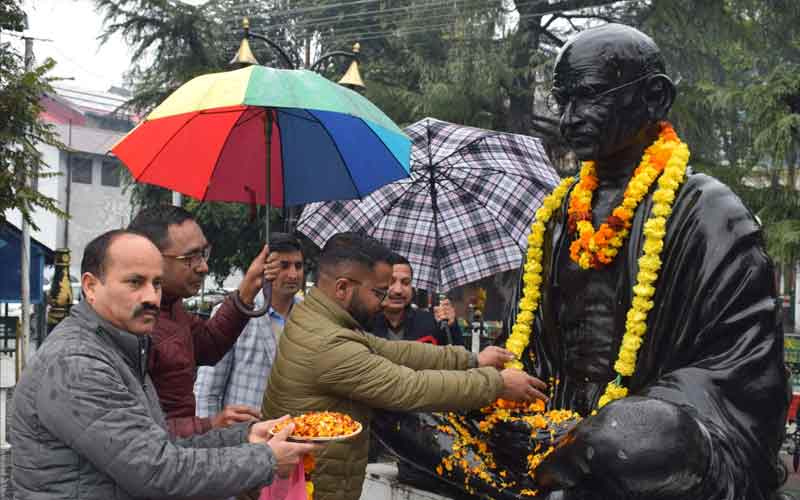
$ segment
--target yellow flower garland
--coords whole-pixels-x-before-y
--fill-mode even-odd
[[[672,204],[680,184],[684,181],[690,153],[688,147],[677,137],[669,124],[665,122],[661,124],[662,132],[658,140],[649,148],[640,165],[641,170],[651,172],[650,157],[667,158],[663,172],[658,178],[658,187],[653,196],[654,204],[649,218],[644,225],[645,242],[643,246],[644,254],[639,259],[639,271],[636,284],[633,288],[634,296],[626,318],[626,328],[614,368],[618,375],[606,388],[598,403],[598,408],[627,395],[628,389],[622,385],[621,377],[634,375],[638,350],[642,344],[644,335],[647,329],[646,322],[648,313],[653,307],[652,299],[661,263],[660,255],[662,250],[667,221],[672,211]],[[546,197],[541,208],[537,212],[528,240],[529,244],[523,278],[524,288],[516,320],[505,346],[517,358],[505,364],[507,368],[524,369],[520,357],[530,342],[533,318],[541,297],[542,261],[545,226],[555,210],[559,208],[567,191],[575,179],[571,177],[562,181],[551,194]]]
[[[570,176],[561,182],[543,201],[542,206],[537,210],[528,239],[528,246],[527,257],[523,277],[524,288],[522,297],[519,302],[519,311],[505,347],[517,357],[513,360],[508,362],[504,365],[508,368],[524,369],[523,365],[520,360],[522,353],[529,343],[532,330],[533,315],[538,307],[540,296],[540,287],[542,280],[542,249],[544,241],[545,225],[552,215],[559,207],[574,178]]]

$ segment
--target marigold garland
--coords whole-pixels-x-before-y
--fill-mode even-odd
[[[522,485],[508,478],[508,472],[497,463],[486,442],[497,424],[519,421],[525,422],[530,430],[531,438],[536,438],[543,430],[549,437],[536,439],[536,445],[526,457],[518,457],[527,463],[528,477],[533,478],[535,469],[553,451],[558,435],[565,432],[581,419],[577,413],[567,410],[546,410],[543,400],[525,404],[508,402],[497,405],[503,400],[499,400],[492,405],[481,409],[482,416],[477,420],[477,426],[471,425],[463,415],[448,413],[443,415],[449,424],[437,426],[438,431],[453,437],[452,452],[443,458],[435,470],[441,477],[458,469],[463,473],[464,489],[471,494],[476,493],[470,482],[474,477],[499,490],[517,490],[521,496],[537,496],[537,491],[526,488]],[[490,473],[494,473],[500,477],[496,481]]]
[[[580,180],[573,190],[570,199],[568,210],[568,232],[576,238],[570,245],[570,258],[584,269],[599,269],[612,262],[628,235],[634,213],[640,202],[649,191],[652,184],[664,170],[675,148],[681,142],[668,122],[662,122],[658,140],[646,149],[640,162],[626,188],[622,201],[605,220],[596,231],[592,224],[592,196],[599,184],[595,169],[595,163],[591,161],[584,162],[580,174]]]
[[[309,454],[303,456],[303,460],[305,476],[305,482],[306,494],[307,500],[313,500],[314,492],[314,485],[311,479],[311,474],[315,467],[316,463],[314,456]]]
[[[645,152],[642,159],[626,189],[622,204],[613,210],[612,214],[597,232],[591,229],[591,194],[598,184],[593,162],[584,162],[580,179],[570,198],[568,226],[573,224],[581,236],[571,244],[571,257],[584,269],[597,268],[613,260],[627,235],[634,211],[657,178],[659,187],[653,195],[654,205],[644,227],[644,254],[639,260],[639,269],[631,306],[627,314],[626,329],[614,367],[618,375],[615,380],[609,383],[599,401],[598,407],[627,395],[627,389],[621,383],[621,376],[631,376],[635,370],[636,356],[646,329],[647,312],[653,307],[652,298],[661,263],[660,259],[667,222],[677,190],[684,179],[689,157],[688,147],[680,140],[671,125],[665,121],[660,123],[659,137]],[[563,180],[555,190],[545,198],[543,205],[537,212],[528,240],[529,244],[523,278],[524,287],[517,317],[505,347],[517,357],[505,367],[523,369],[520,358],[530,342],[533,318],[541,297],[542,261],[545,226],[555,210],[559,208],[567,191],[575,179],[571,177]]]
[[[663,165],[663,172],[658,179],[658,188],[653,195],[654,202],[649,219],[645,223],[643,231],[645,238],[642,256],[638,259],[639,269],[631,306],[626,315],[626,328],[614,368],[618,374],[616,378],[608,384],[598,403],[598,409],[615,400],[627,396],[628,389],[622,385],[621,377],[634,375],[638,351],[642,344],[647,327],[646,322],[648,313],[654,306],[652,299],[655,293],[654,283],[657,281],[661,263],[660,255],[663,249],[667,222],[672,212],[672,205],[676,196],[676,192],[685,179],[687,166],[690,154],[688,146],[680,140],[669,123],[662,122],[659,138],[651,148],[649,161],[657,166]]]
[[[524,269],[523,279],[524,287],[522,297],[519,302],[519,311],[506,344],[506,348],[515,355],[515,359],[506,363],[505,367],[509,368],[524,369],[523,365],[520,360],[523,352],[529,344],[534,313],[538,307],[540,296],[540,287],[542,280],[542,249],[544,241],[545,225],[549,220],[555,210],[559,208],[564,197],[575,178],[567,177],[543,201],[542,206],[537,210],[528,239],[527,259]]]
[[[647,314],[653,307],[652,299],[661,264],[660,256],[667,223],[677,191],[685,177],[689,156],[689,149],[678,137],[669,122],[660,122],[659,138],[645,151],[642,159],[626,189],[623,202],[597,231],[591,231],[591,193],[598,186],[593,163],[587,162],[583,166],[579,183],[570,199],[568,226],[573,224],[580,235],[570,248],[572,258],[584,269],[596,269],[611,262],[625,241],[635,209],[657,179],[659,188],[654,192],[651,214],[644,226],[645,240],[631,306],[627,314],[626,328],[614,368],[618,375],[606,388],[598,403],[598,408],[627,395],[628,389],[622,385],[621,377],[634,375],[638,350],[645,335]],[[523,369],[522,354],[530,343],[534,316],[541,298],[542,266],[545,225],[560,206],[575,178],[570,177],[562,181],[545,199],[537,212],[528,240],[528,251],[523,277],[524,287],[516,320],[505,346],[517,358],[505,364],[507,368]],[[507,473],[500,471],[500,485],[494,482],[486,470],[497,470],[497,465],[484,440],[470,433],[462,416],[451,414],[446,415],[451,427],[441,426],[437,430],[454,435],[453,453],[443,459],[436,472],[441,475],[458,467],[464,472],[465,487],[472,493],[468,478],[478,477],[488,484],[503,489],[519,486],[512,481],[506,482]],[[540,429],[550,428],[552,433],[559,425],[580,420],[580,416],[568,410],[545,410],[542,401],[524,404],[499,399],[491,406],[482,410],[486,416],[478,424],[478,431],[486,436],[498,422],[523,420],[530,426],[532,436]],[[553,451],[552,445],[544,450],[538,445],[527,458],[530,477],[540,462]],[[522,489],[521,496],[535,496],[537,491]],[[472,450],[477,463],[468,460],[467,450]],[[551,397],[554,389],[551,378]]]

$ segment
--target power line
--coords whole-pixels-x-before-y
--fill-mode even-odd
[[[326,17],[308,19],[292,24],[292,28],[301,28],[310,26],[319,27],[339,24],[345,22],[354,22],[358,19],[374,16],[380,16],[382,20],[389,22],[403,18],[403,14],[414,13],[413,17],[427,17],[438,10],[445,9],[458,12],[458,5],[460,1],[463,5],[464,0],[437,0],[421,5],[412,5],[390,8],[348,13],[342,13]],[[257,29],[268,29],[283,27],[285,23],[282,19],[279,23],[268,24]],[[283,17],[283,13],[288,11],[272,11],[268,17],[273,18]],[[518,6],[528,5],[538,0],[526,0],[522,2],[518,2]]]
[[[65,87],[62,87],[54,85],[53,88],[63,93],[71,93],[84,95],[89,96],[95,98],[106,99],[110,101],[122,102],[126,102],[127,100],[125,97],[116,95],[109,95],[105,93],[94,92],[86,90],[82,90]]]
[[[334,36],[326,41],[341,43],[348,40],[361,41],[379,39],[391,37],[401,37],[409,35],[440,31],[456,26],[452,23],[446,23],[437,25],[423,26],[416,28],[401,28],[389,30],[384,30],[360,32],[345,32],[341,34],[337,32]],[[518,19],[523,20],[539,16],[539,13],[520,16]]]
[[[363,17],[373,15],[383,16],[397,12],[401,14],[408,11],[416,12],[420,17],[433,10],[450,7],[455,11],[460,1],[463,5],[464,0],[433,0],[422,5],[413,5],[383,9],[377,9],[364,12],[347,12],[321,18],[314,18],[295,23],[292,27],[314,26],[353,20]],[[271,10],[266,17],[273,18],[283,18],[297,12],[302,9],[279,11]],[[568,9],[558,9],[536,12],[535,15],[545,15],[555,13],[583,10],[591,7]],[[349,2],[342,4],[338,4],[309,8],[313,10],[322,10],[341,5],[350,5],[364,2]],[[522,0],[515,3],[517,10],[522,7],[536,3],[540,0]],[[279,24],[269,24],[259,29],[282,27],[285,23],[285,20],[281,19]],[[379,0],[366,0],[367,4]],[[239,17],[228,17],[229,21]]]
[[[328,9],[338,7],[374,3],[379,2],[383,0],[353,0],[313,7],[304,7],[292,9],[288,9],[283,11],[272,11],[273,14],[277,16],[300,14]],[[253,7],[264,8],[263,2],[250,2],[252,3],[234,5],[234,8],[242,8]]]
[[[454,25],[454,23],[441,23],[427,26],[421,26],[415,29],[403,28],[397,28],[378,30],[372,30],[368,28],[378,27],[378,24],[374,24],[338,30],[331,41],[346,41],[379,39],[392,36],[401,36],[442,30],[443,29]],[[565,12],[585,10],[592,7],[585,7],[574,9],[553,9],[535,12],[517,16],[516,22],[530,18],[558,14]],[[336,21],[329,22],[330,25],[340,24],[345,20],[355,19],[364,15],[364,13],[353,13],[338,16]],[[290,28],[299,29],[309,26],[317,27],[327,25],[318,23],[314,20],[295,23]],[[429,12],[437,8],[447,7],[454,0],[440,0],[427,5],[433,5]],[[270,24],[259,29],[267,30],[280,27],[284,25]],[[429,17],[436,20],[450,17],[446,15]],[[517,7],[528,5],[528,3],[518,2]],[[370,11],[374,13],[381,13],[381,11]],[[419,15],[424,18],[424,13]],[[531,2],[536,0],[527,0]]]
[[[401,15],[412,11],[412,7],[416,8],[417,12],[421,11],[414,6],[404,6],[386,9],[380,9],[358,12],[338,14],[326,17],[308,19],[307,21],[302,21],[295,24],[301,26],[312,25],[316,26],[323,25],[336,24],[346,20],[349,21],[365,17],[375,16],[390,17],[394,14],[401,18]],[[458,1],[448,0],[441,0],[430,4],[426,4],[426,9],[423,10],[431,11],[443,8],[448,8],[453,11]],[[271,27],[277,25],[267,25]],[[278,14],[274,17],[280,17]]]

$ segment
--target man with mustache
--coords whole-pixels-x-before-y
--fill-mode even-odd
[[[183,306],[183,300],[197,294],[208,272],[208,260],[211,248],[200,227],[189,212],[180,207],[163,205],[142,210],[129,225],[129,229],[145,234],[161,251],[164,263],[163,290],[159,319],[153,332],[153,349],[149,369],[171,432],[178,436],[187,436],[240,422],[257,420],[261,415],[252,408],[241,405],[229,405],[212,417],[197,417],[193,389],[197,367],[216,364],[231,348],[248,323],[249,317],[241,313],[234,303],[234,299],[252,308],[266,272],[267,279],[273,279],[277,271],[277,261],[265,268],[267,247],[255,258],[247,270],[237,291],[227,297],[213,318],[206,320],[187,312]]]
[[[283,233],[275,233],[270,236],[270,259],[279,262],[280,269],[272,284],[272,295],[271,304],[266,315],[251,319],[233,348],[214,367],[200,367],[194,389],[197,401],[197,416],[209,417],[219,413],[228,405],[247,406],[255,413],[259,413],[271,367],[277,351],[277,344],[288,316],[294,304],[300,300],[296,294],[305,286],[304,257],[300,243],[296,237]],[[256,298],[256,307],[262,307],[263,299],[260,295]],[[214,311],[216,315],[221,306]]]
[[[393,254],[391,258],[392,270],[392,277],[388,295],[382,306],[382,311],[375,317],[375,326],[372,333],[378,336],[392,340],[414,340],[432,343],[438,345],[463,345],[463,338],[461,330],[456,320],[455,311],[448,299],[442,300],[440,304],[433,308],[433,312],[412,308],[411,304],[414,292],[412,285],[413,272],[410,262],[404,257],[398,254]]]
[[[488,349],[476,356],[461,347],[432,345],[410,341],[389,341],[370,334],[374,317],[388,293],[392,270],[389,264],[390,251],[375,239],[352,233],[339,233],[327,242],[320,255],[318,285],[310,290],[303,302],[295,306],[280,339],[278,352],[268,383],[263,405],[263,415],[299,414],[324,410],[347,413],[365,427],[361,434],[346,441],[331,444],[318,458],[312,474],[315,500],[356,500],[360,496],[366,468],[372,409],[405,410],[479,409],[500,397],[513,400],[547,399],[542,393],[546,384],[518,370],[499,368],[510,359],[506,350]]]
[[[81,265],[81,283],[84,298],[47,338],[25,370],[15,390],[10,437],[14,447],[12,477],[16,498],[23,500],[170,498],[223,497],[270,484],[276,474],[287,475],[306,454],[320,449],[314,445],[286,442],[293,425],[270,439],[269,431],[276,421],[240,424],[187,438],[171,437],[150,376],[147,372],[150,337],[158,317],[163,281],[162,254],[145,236],[126,230],[113,230],[97,237],[86,246]]]

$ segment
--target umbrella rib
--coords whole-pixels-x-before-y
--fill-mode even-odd
[[[440,164],[456,154],[461,152],[464,148],[467,148],[473,145],[490,137],[497,136],[502,134],[498,132],[493,133],[489,133],[481,136],[472,141],[461,146],[448,155],[436,161],[436,165]]]
[[[211,172],[209,176],[209,180],[201,200],[205,201],[215,172],[219,165],[221,156],[232,135],[233,134],[228,134],[219,150]],[[269,193],[266,193],[265,204],[267,208],[267,215],[269,208]],[[263,114],[263,108],[259,108],[255,110],[254,115],[258,115]],[[249,109],[255,109],[248,106],[242,111],[242,114],[246,113]],[[234,128],[238,125],[241,115],[240,115],[233,127]]]
[[[535,183],[541,187],[547,189],[553,189],[553,186],[558,183],[556,182],[552,185],[547,185],[542,179],[531,172],[513,172],[489,168],[477,167],[460,167],[453,165],[439,171],[456,170],[466,171],[469,170],[488,171],[494,174],[505,175],[527,180]],[[472,176],[478,179],[487,178],[487,176],[483,176],[479,174]]]
[[[475,195],[459,183],[455,181],[451,178],[445,174],[444,174],[453,184],[453,185],[460,189],[481,206],[483,207],[493,215],[495,216],[495,220],[499,221],[500,217],[486,205],[481,204]],[[499,223],[501,224],[496,224],[496,228],[498,225],[509,237],[514,242],[514,238],[505,226],[505,224]],[[525,249],[523,248],[515,241],[516,246],[524,253]]]
[[[381,216],[369,220],[369,224],[366,231],[369,235],[371,228],[375,227],[377,222],[381,220],[390,213],[395,206],[405,197],[409,194],[408,192],[413,186],[414,188],[414,183],[409,183],[404,192],[398,195],[395,200],[388,204],[386,208],[381,208]],[[417,193],[412,193],[413,195]],[[371,222],[374,220],[375,222]]]
[[[523,170],[520,172],[512,172],[507,170],[488,168],[466,167],[456,166],[459,164],[455,163],[453,165],[449,165],[446,169],[462,170],[475,169],[492,171],[492,172],[524,178],[533,181],[538,181],[537,177],[529,177],[527,172]],[[463,152],[464,148],[462,147],[446,158],[438,163],[441,163],[449,159],[457,153],[461,155],[464,160],[468,160],[468,156]],[[493,136],[500,136],[504,134],[497,133]],[[478,141],[475,141],[470,144],[471,145]]]
[[[285,145],[283,140],[280,140],[280,169],[281,178],[282,200],[283,208],[287,208],[287,194],[285,174],[285,168],[283,162],[285,157],[284,150]],[[277,129],[279,139],[282,138],[282,134],[281,130],[279,117],[280,113],[278,109],[274,109],[275,116],[274,121],[274,125]],[[285,213],[287,219],[284,224],[288,232],[292,232],[289,210],[283,210],[282,217]],[[271,175],[272,171],[270,166],[268,169],[268,175],[270,175],[270,187],[271,185]],[[269,217],[269,208],[267,207],[266,212],[266,216]],[[268,199],[271,198],[271,193],[268,193]],[[271,146],[271,137],[270,139],[270,148]]]
[[[517,172],[513,172],[505,170],[501,170],[497,169],[480,167],[467,167],[451,166],[447,166],[444,170],[455,170],[464,171],[475,170],[486,171],[492,174],[508,175],[509,176],[516,177],[528,180],[534,182],[541,182],[538,178],[534,176],[528,176],[527,173]]]
[[[367,193],[362,194],[354,179],[340,150],[336,142],[322,122],[311,110],[307,113],[312,116],[322,127],[325,132],[330,138],[340,157],[355,188],[358,195],[358,199],[362,199]],[[361,121],[379,141],[393,161],[392,166],[399,167],[401,175],[405,175],[408,173],[402,166],[389,147],[385,144],[383,140],[372,128],[364,118],[348,115]]]
[[[235,127],[239,127],[244,125],[250,121],[260,116],[259,112],[254,114],[250,116],[246,119],[241,121],[237,121],[237,123],[233,126]],[[260,110],[273,109],[271,108],[259,106],[247,106],[247,109],[262,109]]]
[[[294,113],[293,111],[296,110],[305,111],[299,108],[276,107],[275,110],[285,114],[290,115],[295,118],[305,120],[314,123],[319,123],[319,120],[314,117],[316,119],[309,119],[308,117],[301,114]],[[311,114],[311,110],[310,108],[308,110],[304,110],[309,114]]]
[[[356,184],[351,172],[347,167],[347,163],[338,145],[325,126],[320,119],[311,113],[311,111],[308,111],[308,114],[314,118],[324,132],[329,138],[338,155],[341,160],[343,166],[354,187],[359,199],[362,199],[362,197],[358,187]]]
[[[192,121],[200,114],[203,112],[201,111],[195,113],[192,117],[187,120],[164,142],[162,146],[157,153],[153,155],[151,159],[138,176],[134,178],[137,182],[145,173],[155,161],[158,156],[164,151],[169,143],[174,138]]]

